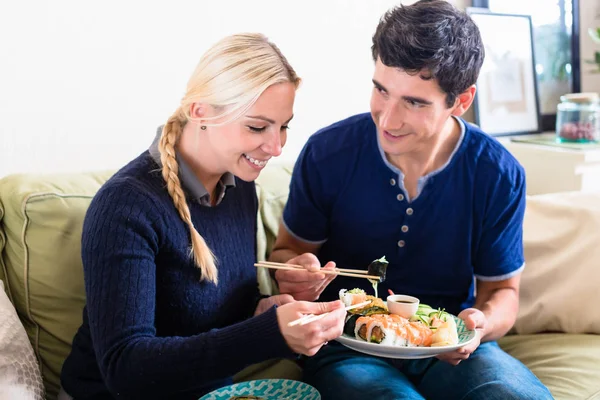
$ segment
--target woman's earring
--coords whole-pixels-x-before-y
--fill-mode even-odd
[[[200,126],[201,131],[202,130],[206,130],[208,128],[205,126]]]

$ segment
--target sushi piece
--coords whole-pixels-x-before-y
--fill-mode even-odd
[[[379,314],[377,315],[357,318],[355,329],[355,338],[373,343],[396,346],[431,346],[432,331],[428,327],[421,323],[417,322],[410,322],[406,319],[394,314],[385,315]]]
[[[457,331],[456,323],[453,317],[449,317],[447,320],[437,327],[431,339],[432,341],[431,346],[443,346],[456,345],[459,341]]]
[[[344,325],[344,328],[343,333],[349,336],[355,336],[355,331],[356,321],[362,316],[357,314],[351,315],[352,314],[347,314]]]
[[[369,264],[367,271],[369,275],[375,275],[380,277],[379,283],[383,283],[386,278],[386,273],[389,263],[384,256],[379,259],[375,260]]]
[[[350,306],[361,303],[367,300],[367,296],[365,291],[361,289],[355,288],[350,290],[344,289],[339,290],[339,299],[343,302],[345,306]]]
[[[420,322],[410,322],[406,325],[405,325],[407,333],[407,342],[412,346],[428,347],[431,346],[432,342],[433,331],[426,325]]]
[[[395,315],[386,315],[379,314],[375,315],[358,318],[355,329],[355,335],[356,339],[360,339],[368,342],[386,345],[396,345],[397,339],[398,327],[404,325],[404,320],[402,317]]]
[[[371,301],[371,303],[363,307],[354,309],[348,311],[348,314],[354,315],[358,315],[387,314],[389,313],[387,306],[382,299],[366,294],[364,290],[355,288],[350,290],[342,289],[339,292],[339,297],[345,306],[350,306],[367,301]]]
[[[341,289],[338,296],[345,306],[350,306],[370,300],[372,302],[364,307],[348,310],[344,326],[344,333],[350,336],[355,336],[355,326],[356,322],[359,317],[377,314],[388,314],[389,312],[386,305],[382,299],[366,294],[364,290],[356,288],[351,290]]]

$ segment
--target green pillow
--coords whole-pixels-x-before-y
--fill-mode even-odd
[[[72,339],[82,320],[82,311],[85,301],[80,246],[83,218],[93,196],[104,182],[111,176],[112,172],[53,175],[10,175],[0,180],[0,203],[3,209],[2,227],[3,235],[0,240],[4,243],[1,261],[13,303],[19,314],[39,361],[48,397],[55,397],[59,389],[62,363],[70,351]]]

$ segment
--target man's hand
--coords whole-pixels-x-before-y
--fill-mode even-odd
[[[465,346],[460,348],[453,352],[444,353],[437,356],[437,358],[456,366],[462,361],[468,359],[471,354],[479,347],[487,325],[487,319],[483,312],[474,308],[469,308],[462,311],[458,316],[461,319],[465,322],[467,329],[476,331],[476,335],[472,342]]]
[[[313,253],[304,253],[287,261],[288,264],[302,265],[306,269],[297,271],[285,270],[276,270],[275,277],[278,283],[280,293],[290,294],[295,300],[313,301],[317,300],[326,287],[336,276],[319,272],[321,269],[319,260]],[[329,262],[322,268],[333,270],[335,267],[335,262]]]
[[[274,306],[281,306],[285,304],[290,303],[295,301],[293,297],[287,294],[279,294],[281,295],[276,295],[265,298],[260,300],[255,311],[254,316],[260,315]]]

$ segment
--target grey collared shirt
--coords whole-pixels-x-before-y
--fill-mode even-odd
[[[179,168],[179,176],[182,184],[185,188],[187,192],[191,194],[192,200],[196,201],[203,206],[211,207],[210,195],[200,180],[196,176],[189,165],[185,161],[176,151],[176,157]],[[220,204],[224,197],[228,188],[235,187],[235,176],[227,171],[221,178],[217,184],[216,193],[217,196],[216,205]],[[162,167],[158,146],[163,127],[161,126],[157,128],[157,133],[149,149],[150,155],[157,164]]]

